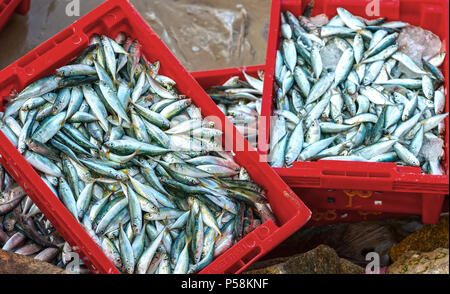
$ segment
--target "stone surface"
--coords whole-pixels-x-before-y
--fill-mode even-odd
[[[343,258],[340,258],[340,266],[339,273],[342,274],[362,274],[364,271],[365,270],[361,267]]]
[[[389,267],[389,274],[449,274],[449,248],[439,248],[431,252],[423,253],[415,251],[409,251],[400,256],[396,262]]]
[[[339,257],[333,249],[324,245],[320,245],[320,246],[308,252],[288,258],[282,258],[255,264],[246,274],[360,274],[364,272],[364,269],[350,262]]]
[[[266,260],[272,260],[276,258],[288,257],[307,252],[322,244],[326,245],[334,249],[341,258],[345,258],[353,263],[363,267],[367,266],[366,255],[370,252],[377,252],[380,256],[380,264],[382,267],[390,265],[389,249],[393,246],[423,226],[420,217],[407,217],[409,218],[372,221],[358,223],[333,225],[328,226],[303,228],[297,232],[281,244],[264,258]]]
[[[429,252],[434,250],[438,248],[449,248],[449,216],[447,215],[441,217],[439,225],[426,225],[421,229],[407,237],[395,246],[390,250],[390,257],[393,262],[397,261],[404,253],[408,251]]]
[[[65,271],[48,263],[39,261],[29,257],[16,254],[6,251],[0,250],[0,274],[65,274]]]

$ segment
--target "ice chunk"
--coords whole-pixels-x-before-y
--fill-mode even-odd
[[[320,15],[315,16],[311,18],[310,19],[311,23],[317,26],[322,26],[326,25],[329,21],[329,20],[328,16],[324,14],[320,14]]]
[[[444,142],[441,138],[435,137],[430,137],[425,139],[422,148],[420,152],[420,156],[424,158],[425,160],[430,161],[435,161],[441,159],[444,154]]]
[[[422,57],[428,57],[433,56],[440,53],[442,44],[440,38],[433,33],[427,30],[422,29],[421,27],[410,26],[403,29],[399,35],[398,42],[401,51],[410,56],[420,67],[422,64]]]
[[[328,70],[335,71],[338,63],[343,53],[343,52],[338,48],[336,43],[331,41],[332,42],[329,42],[322,48],[320,53],[322,58],[323,64],[324,69]]]
[[[420,67],[422,67],[422,59],[423,57],[427,58],[434,55],[438,54],[441,50],[442,43],[439,37],[427,30],[422,29],[421,27],[410,26],[403,29],[400,34],[398,40],[400,51],[406,54]],[[406,78],[417,78],[422,76],[413,72],[400,63],[398,69],[399,72],[404,74]]]

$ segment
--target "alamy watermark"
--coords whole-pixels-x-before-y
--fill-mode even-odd
[[[67,16],[72,17],[79,17],[80,15],[80,0],[67,0],[69,1],[67,5],[66,6],[65,12]]]
[[[366,261],[369,261],[369,263],[367,264],[365,273],[368,274],[380,274],[380,255],[376,252],[369,252],[366,256]]]
[[[370,17],[379,17],[381,16],[380,7],[380,0],[371,0],[366,6],[365,11],[366,15]]]
[[[79,254],[78,254],[75,252],[64,252],[63,251],[62,256],[64,263],[66,263],[65,269],[68,273],[73,274],[80,274],[80,265],[81,263]]]
[[[381,0],[369,0],[365,8],[365,12],[367,16],[372,17],[380,17],[381,15],[380,9],[381,3],[380,5]],[[68,1],[65,11],[67,16],[72,17],[79,17],[80,15],[80,8],[81,4],[80,0],[66,0],[64,1]]]
[[[73,252],[64,252],[62,256],[65,264],[66,264],[65,269],[68,273],[73,274],[81,274],[80,266],[81,262],[80,257],[77,253]],[[366,274],[380,274],[380,257],[379,253],[375,252],[369,252],[366,256],[365,260],[369,262],[366,266],[365,271]]]

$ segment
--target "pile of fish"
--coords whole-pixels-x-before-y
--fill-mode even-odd
[[[24,191],[0,165],[0,248],[18,254],[32,257],[38,260],[51,263],[64,269],[73,258],[68,258],[68,253],[72,252],[70,246],[66,243]],[[80,262],[79,270],[87,270]]]
[[[445,78],[439,69],[445,58],[446,52],[422,60],[423,65],[418,65],[398,47],[399,32],[410,24],[402,22],[388,22],[383,18],[367,21],[353,15],[343,8],[337,8],[337,15],[324,25],[315,24],[303,16],[297,18],[289,11],[282,13],[280,49],[277,53],[275,75],[275,99],[277,119],[272,130],[270,162],[273,167],[291,167],[294,161],[333,160],[375,162],[395,162],[401,165],[421,167],[424,173],[436,175],[445,174],[440,162],[444,154],[442,137],[445,130],[444,120],[449,114],[444,112],[446,101]],[[328,66],[333,58],[337,59],[335,66]],[[408,70],[409,75],[398,69],[402,66]]]
[[[45,218],[19,185],[18,186],[0,165],[0,241],[1,249],[14,252],[21,255],[32,256],[36,259],[48,262],[58,262],[57,255],[61,256],[59,248],[65,242],[59,236],[50,223]]]
[[[2,116],[0,128],[36,170],[44,181],[121,272],[144,274],[197,273],[267,219],[275,220],[267,201],[264,189],[252,181],[247,171],[235,162],[231,154],[223,151],[222,147],[215,139],[222,136],[222,132],[214,128],[214,124],[203,120],[200,109],[193,105],[190,99],[178,93],[175,80],[159,74],[160,62],[149,63],[142,54],[140,43],[120,33],[115,40],[102,36],[93,36],[90,45],[70,64],[56,70],[56,74],[42,79],[27,87],[10,102]]]
[[[216,103],[221,110],[251,144],[255,148],[257,148],[258,132],[258,119],[261,114],[261,107],[264,82],[264,71],[258,71],[258,79],[249,75],[244,71],[245,81],[240,80],[239,76],[232,77],[222,85],[215,86],[207,92]]]

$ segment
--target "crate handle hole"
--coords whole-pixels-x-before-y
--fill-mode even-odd
[[[235,263],[224,271],[224,274],[234,274],[242,268],[242,267],[246,265],[240,260],[239,261]]]
[[[323,170],[323,175],[338,176],[345,176],[345,172],[343,171],[333,171],[325,170],[324,172]]]
[[[244,264],[248,264],[249,263],[261,253],[261,249],[258,247],[255,248],[247,254],[241,259],[244,263]]]

